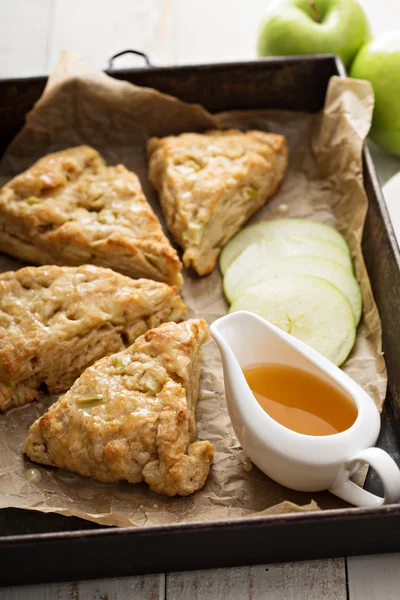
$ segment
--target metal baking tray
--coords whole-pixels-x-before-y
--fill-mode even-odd
[[[395,551],[400,551],[400,504],[371,509],[352,508],[274,516],[130,528],[105,528],[76,518],[12,509],[0,510],[0,584],[10,584],[119,576],[143,573],[197,569]],[[143,86],[149,86],[187,101],[201,103],[211,112],[235,109],[274,108],[315,112],[322,109],[329,78],[334,75],[346,75],[342,63],[333,55],[274,58],[243,63],[135,69],[108,71],[112,76]],[[382,418],[382,429],[378,445],[387,450],[400,465],[400,357],[398,353],[400,334],[400,254],[369,152],[364,148],[364,175],[369,204],[363,239],[364,257],[383,325],[383,343],[389,378],[389,391]],[[22,126],[26,115],[41,94],[46,82],[46,77],[0,80],[0,154]],[[366,489],[381,494],[379,482],[371,472],[367,479]]]

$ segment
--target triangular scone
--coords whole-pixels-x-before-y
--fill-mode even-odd
[[[0,250],[6,253],[33,264],[54,264],[75,266],[88,263],[111,268],[133,278],[145,277],[180,287],[182,282],[180,259],[164,234],[158,220],[144,196],[139,180],[136,175],[121,165],[107,167],[99,154],[91,147],[81,146],[45,156],[29,169],[6,184],[0,191]]]
[[[213,458],[213,445],[207,441],[195,441],[195,411],[198,395],[201,364],[201,345],[210,337],[205,321],[195,319],[178,324],[167,323],[147,332],[126,350],[102,359],[86,370],[67,393],[31,426],[23,451],[33,461],[70,470],[103,482],[126,480],[133,484],[145,480],[155,492],[170,495],[187,495],[199,489],[205,484]]]
[[[242,132],[238,130],[210,131],[204,134],[186,133],[161,139],[153,138],[148,143],[149,167],[149,177],[159,193],[160,201],[169,229],[177,243],[184,249],[183,260],[186,267],[192,267],[201,276],[212,271],[222,248],[241,227],[277,190],[287,168],[287,152],[286,141],[283,136],[257,131]]]
[[[56,266],[28,267],[15,272],[8,272],[0,275],[0,410],[4,410],[13,405],[20,405],[38,398],[40,385],[45,384],[50,392],[58,393],[67,390],[84,369],[103,356],[118,351],[131,344],[148,329],[166,321],[181,320],[187,310],[175,288],[166,284],[145,279],[133,280],[108,269],[87,265],[79,267],[60,267]]]

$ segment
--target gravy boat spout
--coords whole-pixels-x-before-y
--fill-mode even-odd
[[[335,367],[329,361],[305,345],[255,314],[245,311],[239,311],[218,319],[210,327],[211,334],[219,348],[223,364],[226,399],[231,420],[236,434],[244,449],[250,445],[250,438],[252,438],[251,447],[255,444],[261,449],[265,439],[276,425],[286,429],[274,421],[259,405],[247,383],[243,371],[247,367],[259,364],[282,364],[305,370],[321,377],[329,375],[318,366],[320,358],[329,372]],[[314,362],[311,358],[315,353]]]
[[[210,331],[220,351],[223,365],[226,397],[229,413],[235,433],[247,455],[263,472],[283,485],[296,490],[311,492],[329,489],[334,494],[353,504],[361,506],[377,506],[384,503],[397,502],[400,498],[400,471],[391,457],[381,449],[374,448],[380,429],[380,416],[374,402],[360,386],[330,361],[308,346],[255,314],[244,311],[239,311],[220,318],[211,325]],[[260,406],[247,383],[242,369],[261,364],[281,364],[305,371],[324,380],[347,396],[357,409],[357,418],[349,428],[339,433],[323,436],[302,434],[292,430],[277,422]],[[372,466],[381,478],[386,496],[381,498],[364,490],[352,482],[350,478],[363,462]]]

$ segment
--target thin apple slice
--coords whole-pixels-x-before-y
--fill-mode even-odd
[[[352,310],[349,302],[339,289],[322,278],[308,275],[289,275],[272,278],[250,288],[236,299],[230,308],[230,312],[245,310],[255,313],[269,321],[284,331],[291,334],[309,345],[339,366],[346,360],[355,342],[356,329]]]
[[[349,253],[348,245],[342,235],[336,230],[330,226],[306,219],[292,218],[283,218],[262,222],[245,228],[229,241],[221,253],[220,258],[220,270],[224,274],[230,265],[241,252],[249,245],[259,240],[273,237],[288,236],[314,237],[324,239],[339,246],[344,252]]]
[[[245,276],[251,271],[257,270],[269,264],[277,259],[298,256],[317,256],[333,260],[352,272],[352,265],[350,255],[344,251],[338,246],[328,241],[319,238],[305,237],[293,237],[277,237],[264,239],[248,246],[233,262],[226,271],[224,279],[224,290],[228,298],[235,298],[240,290],[241,283]]]
[[[279,259],[254,270],[250,266],[250,270],[241,281],[235,291],[235,297],[229,297],[226,290],[227,297],[230,302],[234,301],[236,297],[244,293],[247,289],[272,277],[295,274],[316,276],[325,279],[337,287],[346,297],[350,303],[353,311],[356,327],[360,320],[362,312],[362,298],[359,284],[349,269],[334,261],[324,258],[313,256],[294,256],[292,257]]]

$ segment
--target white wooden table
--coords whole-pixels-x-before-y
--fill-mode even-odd
[[[269,0],[92,0],[0,0],[0,77],[46,74],[53,67],[61,50],[68,49],[81,54],[99,68],[105,68],[111,55],[128,47],[146,51],[155,65],[254,59],[257,26]],[[359,557],[170,574],[161,574],[126,578],[7,588],[0,589],[0,600],[143,600],[147,599],[190,600],[250,599],[257,600],[398,600],[400,596],[400,554]],[[369,17],[375,34],[400,26],[400,0],[361,0]],[[400,169],[400,161],[373,147],[372,152],[382,184]],[[119,67],[134,66],[136,58],[125,57],[118,62]]]

